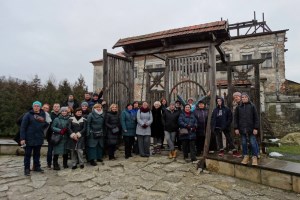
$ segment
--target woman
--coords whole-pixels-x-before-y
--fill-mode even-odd
[[[137,115],[137,127],[136,132],[138,140],[139,152],[141,157],[149,157],[150,155],[150,143],[151,129],[150,127],[153,121],[152,113],[151,112],[148,106],[148,104],[147,102],[143,102],[142,106],[138,112]]]
[[[96,166],[98,164],[94,161],[96,160],[100,162],[103,162],[102,158],[103,154],[104,144],[104,115],[101,104],[95,104],[93,107],[93,112],[88,115],[87,122],[87,142],[88,150],[87,148],[89,162],[92,166]]]
[[[77,163],[79,160],[80,168],[84,168],[83,151],[85,148],[85,139],[86,125],[86,121],[82,116],[82,110],[81,108],[77,108],[74,113],[74,116],[69,118],[68,131],[69,139],[68,143],[68,147],[71,151],[72,166],[72,170],[77,168]]]
[[[67,162],[68,156],[66,149],[67,142],[68,136],[67,132],[68,130],[68,120],[69,122],[68,108],[66,107],[62,107],[60,110],[60,115],[56,118],[54,120],[52,124],[52,130],[57,133],[58,133],[63,136],[62,137],[61,141],[56,145],[53,148],[53,155],[54,153],[53,160],[53,169],[56,170],[60,170],[60,167],[58,163],[58,159],[59,155],[63,155],[63,166],[64,168],[68,168]]]
[[[196,161],[195,146],[196,135],[197,121],[194,115],[191,111],[191,105],[188,104],[184,106],[184,110],[180,115],[178,121],[180,130],[179,137],[182,142],[182,146],[183,150],[184,158],[187,162],[188,156],[188,152],[190,151],[191,162]]]
[[[137,126],[136,119],[136,113],[133,109],[133,105],[132,104],[128,104],[125,109],[125,110],[122,111],[121,118],[122,133],[125,145],[125,159],[127,159],[130,157],[132,157],[131,153],[132,151],[135,139],[136,131],[136,124]]]
[[[84,101],[84,102],[81,103],[82,115],[86,120],[90,112],[89,108],[89,104],[88,103]]]
[[[109,160],[115,160],[116,158],[114,154],[115,154],[116,147],[118,140],[118,136],[120,133],[120,123],[118,111],[118,106],[115,104],[111,104],[111,105],[108,112],[107,113],[105,119],[105,124],[107,128],[107,140],[108,150]]]
[[[160,151],[161,145],[163,141],[162,139],[164,134],[164,130],[162,122],[162,117],[163,113],[161,104],[159,101],[155,101],[157,102],[154,102],[152,109],[153,122],[151,125],[151,137],[153,137],[153,149],[154,147],[152,154],[160,154]]]
[[[205,132],[207,124],[208,112],[208,111],[205,106],[205,102],[203,101],[199,101],[198,104],[198,106],[194,112],[194,114],[197,120],[196,140],[196,155],[199,156],[200,156],[201,152],[203,151],[205,139]]]

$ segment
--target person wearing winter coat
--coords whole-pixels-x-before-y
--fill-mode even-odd
[[[163,112],[161,103],[159,101],[155,101],[152,108],[151,112],[152,112],[153,121],[151,125],[151,137],[153,137],[153,150],[152,154],[160,154],[161,144],[162,146],[163,141],[162,139],[164,134],[164,130],[162,122],[162,118]]]
[[[102,105],[100,104],[95,104],[93,107],[93,111],[88,115],[87,122],[87,149],[88,157],[89,161],[92,166],[96,166],[97,165],[96,160],[99,162],[103,162],[102,158],[103,156],[104,143],[105,133],[104,125],[105,121],[105,117],[104,113],[102,109]]]
[[[250,99],[247,93],[242,93],[242,103],[236,108],[234,118],[234,125],[235,133],[236,135],[240,135],[242,140],[242,145],[243,159],[241,163],[244,164],[248,164],[248,163],[250,159],[248,153],[248,147],[247,143],[250,142],[253,156],[252,157],[252,165],[257,165],[258,163],[257,159],[258,153],[258,146],[256,138],[257,133],[258,135],[259,124],[259,120],[258,113],[256,109],[255,105],[250,102]]]
[[[73,116],[69,118],[68,127],[68,134],[69,138],[68,142],[67,147],[71,152],[72,165],[72,169],[76,169],[77,168],[77,164],[79,161],[80,168],[84,168],[83,151],[85,148],[86,125],[86,120],[82,115],[82,110],[81,108],[77,108],[74,112],[74,116]]]
[[[81,104],[82,114],[82,118],[83,116],[86,120],[90,112],[89,105],[87,102],[82,102]]]
[[[68,106],[72,108],[74,110],[79,107],[79,103],[78,102],[71,93],[68,97],[68,98],[64,103],[63,101],[62,106]]]
[[[149,157],[150,155],[150,147],[151,125],[153,121],[153,118],[152,113],[150,110],[147,102],[143,102],[142,106],[137,113],[137,124],[136,133],[138,140],[139,152],[141,157]]]
[[[127,159],[130,157],[132,157],[131,153],[133,148],[134,143],[136,134],[136,125],[137,127],[136,113],[134,109],[133,111],[133,105],[131,104],[127,104],[126,108],[122,111],[121,118],[121,122],[123,139],[125,144],[125,159]]]
[[[111,104],[111,105],[108,112],[107,113],[105,119],[105,125],[107,129],[107,140],[108,150],[109,160],[114,160],[116,159],[115,154],[117,144],[119,136],[121,132],[120,127],[120,121],[119,117],[118,108],[117,104]]]
[[[199,101],[196,109],[194,112],[194,114],[197,120],[196,139],[196,155],[199,156],[203,150],[204,146],[206,133],[206,129],[208,117],[208,111],[205,106],[205,102],[203,101]]]
[[[41,172],[45,170],[41,169],[40,158],[40,153],[41,147],[44,141],[44,129],[48,126],[46,120],[45,121],[46,116],[44,111],[40,109],[42,105],[40,101],[35,101],[32,105],[32,109],[23,116],[20,131],[20,145],[25,146],[24,163],[24,175],[29,176],[30,176],[30,162],[32,151],[33,153],[33,159],[34,171]]]
[[[220,97],[217,97],[216,102],[217,100],[217,105],[215,109],[213,111],[211,119],[211,130],[213,131],[216,138],[217,145],[217,149],[219,152],[219,156],[224,156],[224,152],[222,134],[223,132],[225,136],[227,144],[229,145],[228,148],[234,152],[236,152],[235,146],[234,146],[232,137],[230,133],[232,120],[232,113],[230,109],[224,105],[224,99]]]
[[[170,160],[172,158],[176,158],[177,154],[177,152],[175,149],[174,144],[176,135],[179,127],[178,124],[178,119],[180,115],[181,112],[177,110],[175,110],[175,102],[171,102],[168,108],[167,108],[163,114],[163,118],[162,119],[164,130],[165,138],[167,142],[170,149],[169,156]]]
[[[191,111],[191,105],[188,104],[184,106],[184,110],[180,115],[178,121],[180,130],[178,131],[180,132],[179,139],[181,140],[184,157],[185,160],[188,161],[188,152],[190,152],[191,161],[193,162],[197,160],[196,158],[195,145],[196,135],[197,121],[194,114]]]
[[[62,113],[56,118],[54,120],[52,124],[52,128],[53,132],[60,134],[62,138],[59,142],[59,143],[54,146],[53,147],[53,155],[54,153],[53,160],[53,169],[56,170],[60,170],[60,167],[58,163],[58,159],[59,155],[62,155],[63,157],[63,166],[64,168],[68,168],[67,160],[68,160],[67,148],[68,134],[68,124],[69,120],[68,109],[67,107],[63,107],[60,109],[60,113]]]

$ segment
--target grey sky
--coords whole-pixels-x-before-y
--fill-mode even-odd
[[[247,21],[253,19],[253,11],[256,11],[257,20],[262,20],[261,13],[264,12],[268,26],[273,30],[290,29],[287,33],[288,42],[286,44],[286,78],[300,83],[300,68],[297,62],[300,30],[299,2],[295,0],[254,0],[250,1],[232,0],[180,0],[153,0],[149,1],[136,0],[120,1],[112,0],[108,1],[90,0],[1,0],[0,5],[0,63],[1,75],[14,77],[30,81],[37,73],[44,83],[50,76],[54,76],[57,82],[67,78],[72,84],[82,74],[85,78],[90,91],[92,90],[93,66],[88,62],[102,58],[102,51],[105,47],[110,52],[115,53],[123,49],[111,49],[118,39],[175,28],[217,21],[222,17],[232,23]]]

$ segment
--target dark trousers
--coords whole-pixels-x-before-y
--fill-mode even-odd
[[[48,166],[51,166],[52,162],[53,150],[53,145],[50,143],[48,143],[47,158],[47,162]]]
[[[123,136],[124,141],[125,145],[125,157],[127,157],[131,156],[131,154],[133,147],[135,139],[134,136]]]
[[[201,154],[199,153],[203,152],[205,140],[205,136],[203,135],[197,135],[196,142],[196,150],[197,154]]]
[[[216,129],[215,128],[214,133],[216,137],[217,146],[218,150],[223,150],[223,146],[222,131],[220,129]],[[223,130],[224,136],[225,134],[226,142],[228,145],[228,149],[231,150],[235,149],[235,147],[233,143],[233,140],[230,133],[230,130]]]
[[[190,152],[191,161],[192,160],[196,160],[195,142],[194,140],[182,140],[182,148],[185,160],[187,157],[188,159],[188,152]]]
[[[103,155],[103,148],[98,144],[94,147],[88,147],[87,149],[89,161],[102,159]]]
[[[58,154],[54,154],[53,159],[53,163],[54,167],[56,165],[58,165],[58,159],[59,155]],[[63,154],[63,165],[64,167],[67,166],[68,154]]]
[[[41,145],[37,146],[26,146],[25,149],[24,162],[24,166],[25,170],[28,169],[29,171],[30,167],[30,163],[32,151],[33,153],[33,165],[35,169],[39,169],[41,165],[40,164],[40,155]]]
[[[114,156],[115,151],[116,149],[116,145],[114,145],[110,144],[109,146],[108,144],[108,152],[109,158],[113,158]]]

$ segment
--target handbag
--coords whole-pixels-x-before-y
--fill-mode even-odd
[[[114,134],[119,132],[119,129],[120,128],[116,127],[112,129],[112,133],[114,133]]]
[[[179,135],[185,135],[189,134],[189,132],[187,128],[180,128],[179,131]]]
[[[50,143],[54,146],[58,144],[62,139],[63,136],[58,133],[54,132],[53,132],[51,136]]]
[[[99,131],[91,131],[91,132],[93,135],[94,139],[98,139],[104,136],[103,131],[103,130]]]

